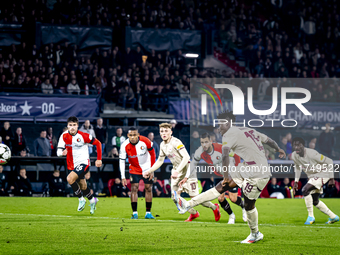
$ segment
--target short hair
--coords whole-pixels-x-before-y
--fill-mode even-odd
[[[227,118],[233,121],[234,123],[236,120],[236,118],[232,111],[223,111],[225,112],[221,112],[217,117],[219,119],[227,119]]]
[[[56,169],[55,168],[54,173],[59,172],[60,174],[60,170]]]
[[[41,129],[40,134],[43,132],[48,132],[46,130],[42,130]]]
[[[199,138],[205,139],[203,138],[208,138],[210,141],[211,138],[209,134],[205,132],[206,133],[201,134],[201,137]]]
[[[299,142],[305,146],[305,140],[303,138],[299,137],[296,137],[292,140],[292,144],[294,144],[294,142]]]
[[[77,117],[73,116],[72,116],[67,119],[67,123],[72,122],[74,122],[78,124],[79,126],[79,121]]]
[[[159,128],[167,128],[172,129],[172,125],[169,123],[161,123],[160,125],[159,123]]]
[[[128,132],[133,131],[137,131],[138,133],[138,129],[134,127],[130,127],[128,131]]]

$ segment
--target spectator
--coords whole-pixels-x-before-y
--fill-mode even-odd
[[[3,167],[4,166],[0,165],[0,196],[6,196],[8,195],[6,191],[7,189],[7,179],[5,173],[3,173]]]
[[[119,158],[119,153],[117,149],[117,147],[113,147],[111,151],[108,153],[108,157],[113,158]]]
[[[93,137],[91,138],[96,138],[96,137],[93,126],[91,125],[90,120],[86,120],[84,124],[83,124],[79,130],[90,135],[91,136]],[[90,155],[92,154],[93,150],[93,146],[92,144],[88,144],[89,154]]]
[[[122,136],[123,130],[122,132],[122,128],[118,127],[116,130],[116,136],[113,136],[112,141],[112,145],[117,147],[118,152],[120,149],[121,144],[126,140],[126,137]]]
[[[22,133],[22,128],[20,127],[18,127],[14,136],[13,143],[13,147],[12,151],[13,155],[19,155],[21,151],[27,148],[27,144],[25,136]]]
[[[330,158],[332,157],[332,153],[333,147],[335,143],[335,138],[333,133],[331,132],[330,123],[327,123],[325,126],[325,131],[323,131],[320,135],[318,140],[320,151],[321,153]]]
[[[118,178],[115,179],[115,184],[113,185],[111,189],[112,193],[112,196],[119,197],[128,197],[130,192],[127,188],[128,187],[124,187],[121,183],[121,180]]]
[[[284,179],[281,183],[280,187],[283,192],[283,193],[286,199],[287,198],[291,198],[291,194],[290,196],[292,189],[293,191],[289,178],[284,178]],[[288,195],[289,193],[289,197]]]
[[[49,192],[50,196],[55,197],[59,196],[61,197],[65,196],[65,184],[61,177],[60,176],[60,171],[55,169],[49,181]]]
[[[27,177],[26,173],[26,169],[22,168],[24,169],[20,169],[19,176],[17,176],[15,180],[15,184],[14,188],[13,185],[11,188],[13,193],[18,196],[32,196],[32,192],[33,192],[31,183]]]
[[[152,188],[153,192],[153,197],[164,197],[164,194],[163,189],[158,181],[157,182],[158,178],[156,177],[154,177],[153,182]]]
[[[50,127],[48,128],[47,129],[47,134],[46,138],[50,141],[49,142],[51,149],[51,154],[52,156],[56,156],[57,144],[57,139],[53,134],[53,129],[54,128]]]
[[[21,157],[25,157],[29,156],[26,149],[22,149],[24,150],[20,151],[19,156]]]
[[[102,118],[98,118],[97,121],[97,125],[94,131],[95,131],[95,135],[97,139],[101,142],[102,146],[102,155],[104,154],[106,141],[107,139],[107,132],[106,127],[103,126],[103,120]]]
[[[75,94],[79,95],[81,91],[76,79],[74,78],[73,77],[71,81],[67,86],[67,90],[68,94]]]
[[[46,79],[41,85],[42,93],[45,94],[53,94],[53,87],[51,83],[50,84],[50,79]]]
[[[136,101],[133,90],[132,89],[129,85],[126,85],[120,89],[119,92],[119,97],[118,101],[123,107],[124,108],[128,108],[129,105],[131,107],[129,108],[134,108],[135,106]]]
[[[47,134],[45,130],[42,130],[40,133],[40,137],[35,140],[34,143],[34,156],[51,156],[51,147],[49,141],[46,137]]]
[[[282,195],[282,190],[280,186],[277,183],[277,179],[274,177],[272,177],[270,182],[267,187],[268,191],[269,194],[271,198],[283,199],[284,197],[283,193]]]
[[[0,132],[0,135],[2,138],[3,143],[8,146],[8,147],[12,149],[13,134],[11,127],[9,122],[4,122],[4,125]]]
[[[148,138],[153,144],[153,148],[155,149],[156,157],[157,158],[158,158],[160,149],[158,144],[154,141],[154,134],[155,133],[151,132],[148,134]]]

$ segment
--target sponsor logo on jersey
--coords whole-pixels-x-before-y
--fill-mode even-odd
[[[324,155],[321,154],[321,160],[325,159],[324,158]]]
[[[222,145],[226,145],[227,143],[228,142],[223,142]]]

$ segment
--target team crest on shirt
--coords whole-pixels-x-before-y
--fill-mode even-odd
[[[82,140],[79,138],[77,138],[77,142],[80,142]]]
[[[219,160],[220,160],[221,157],[220,156],[216,156],[216,159]]]
[[[143,146],[141,146],[140,149],[143,150],[146,148]]]

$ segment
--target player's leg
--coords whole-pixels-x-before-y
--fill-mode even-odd
[[[76,210],[80,211],[84,210],[86,201],[83,196],[82,192],[78,183],[77,184],[77,179],[79,178],[78,174],[74,171],[71,171],[67,177],[67,181],[70,185],[75,195],[78,197],[79,201],[78,209]]]
[[[222,185],[223,181],[220,181],[216,187],[212,188],[207,191],[200,194],[189,201],[185,201],[180,207],[180,214],[184,214],[189,209],[194,207],[205,202],[213,200],[217,198],[223,193],[228,190],[236,186],[237,186],[235,182],[234,183],[232,179],[228,179],[228,182],[224,185]]]
[[[307,183],[302,189],[302,193],[304,197],[305,202],[308,213],[308,217],[305,223],[303,224],[309,225],[314,223],[315,221],[315,219],[313,211],[313,199],[310,193],[314,190],[316,189],[316,187],[310,183]]]
[[[246,211],[248,225],[251,231],[250,235],[244,240],[240,243],[245,243],[250,244],[262,240],[264,236],[258,229],[258,212],[255,206],[256,200],[260,195],[261,192],[269,181],[269,178],[262,179],[244,179],[242,185],[242,189],[244,196],[244,207]]]
[[[146,181],[144,179],[145,186],[145,195],[146,207],[146,211],[145,218],[148,219],[154,219],[153,215],[151,214],[152,200],[153,195],[152,192],[152,184],[147,184],[145,183]]]
[[[222,208],[228,213],[229,217],[228,224],[234,224],[235,222],[235,216],[231,208],[229,203],[225,197],[225,193],[222,193],[218,198],[219,203],[221,207]]]
[[[238,187],[236,187],[228,191],[230,200],[235,204],[241,207],[242,208],[243,220],[245,222],[247,222],[247,216],[246,211],[244,207],[244,202],[240,196],[238,196]]]
[[[138,219],[137,204],[138,199],[138,195],[139,183],[131,183],[131,205],[133,213],[132,219]]]
[[[91,209],[90,208],[90,213],[93,214],[96,209],[96,205],[98,201],[98,199],[94,197],[91,191],[88,187],[86,181],[83,176],[83,178],[79,180],[79,185],[82,191],[83,191],[83,195],[89,200]]]
[[[319,197],[320,193],[313,193],[315,194],[311,194],[311,195],[313,199],[313,205],[317,207],[320,211],[329,216],[329,218],[326,224],[331,224],[336,222],[339,221],[339,216],[338,216],[331,211],[323,202],[319,200]]]
[[[181,197],[180,195],[183,189],[183,187],[187,185],[188,184],[188,180],[182,187],[181,189],[178,185],[178,183],[181,181],[179,180],[172,179],[171,182],[171,198],[174,202],[178,210],[180,211],[181,209],[182,204],[186,203],[186,200]],[[190,215],[188,219],[186,221],[190,218],[191,215],[193,215],[192,217],[196,216],[195,218],[199,217],[199,215],[198,211],[192,208],[190,208],[187,210],[190,214]]]

